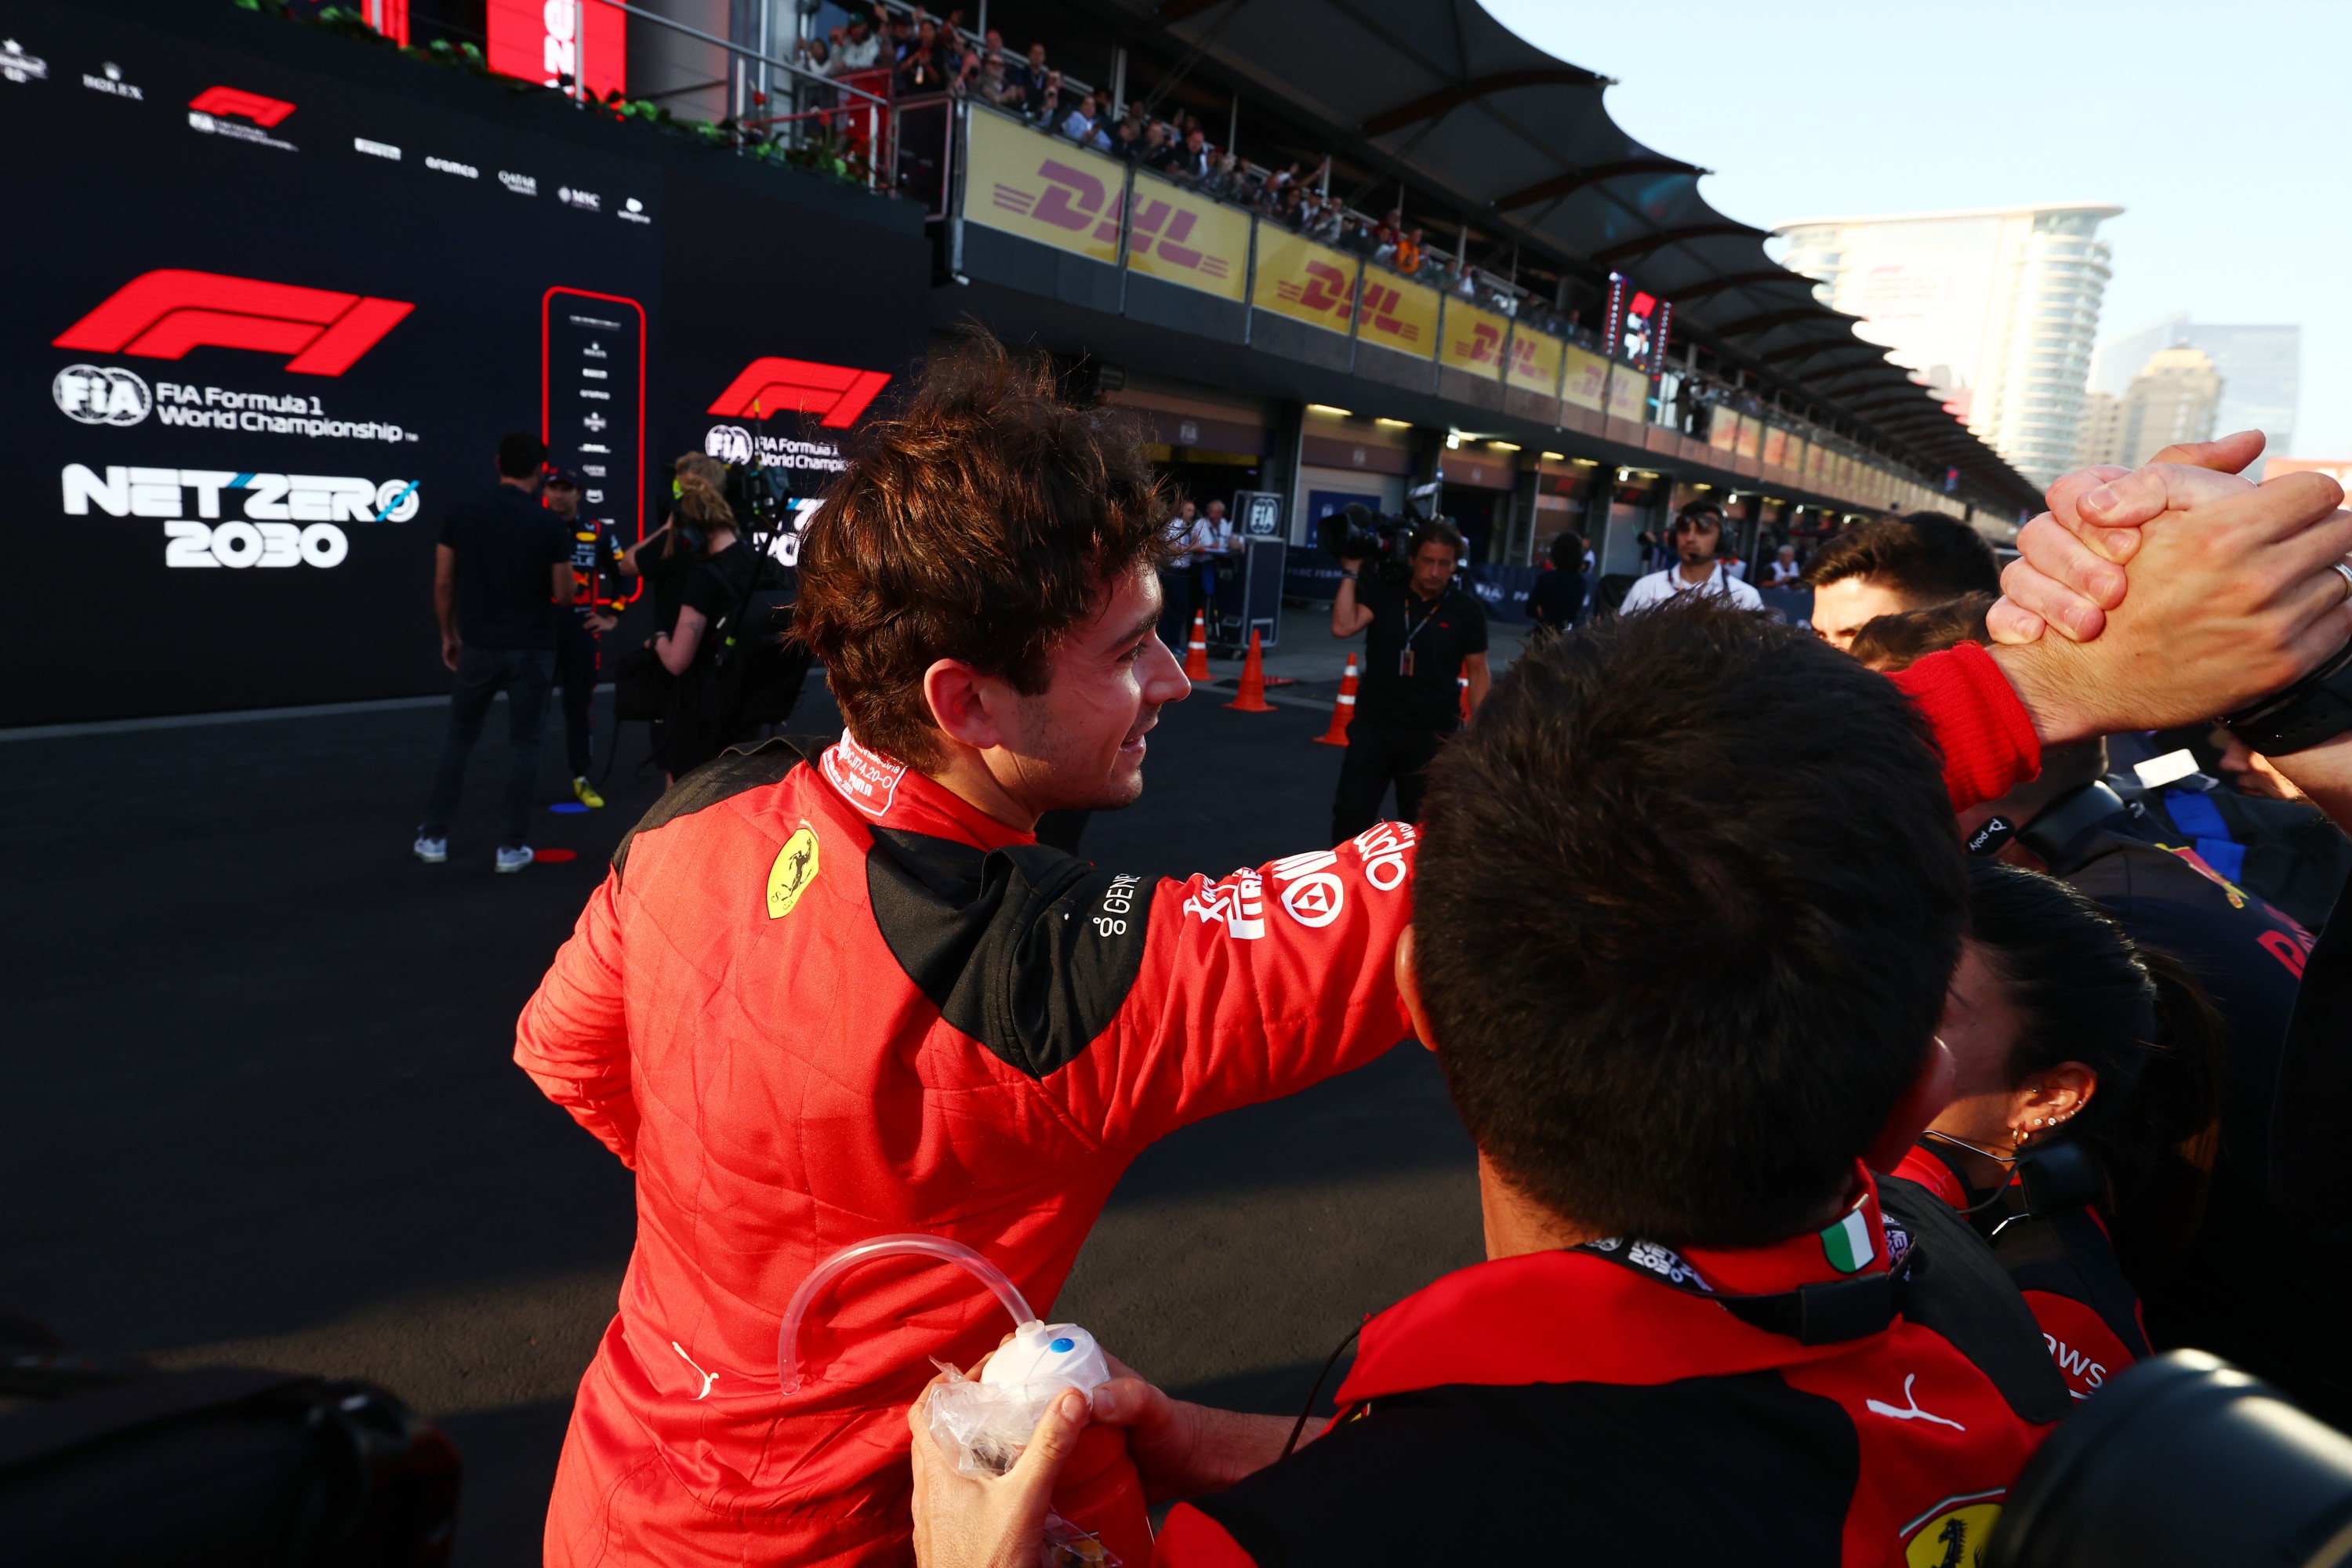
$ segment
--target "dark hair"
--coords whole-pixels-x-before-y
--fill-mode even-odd
[[[1554,537],[1549,547],[1549,559],[1555,568],[1565,571],[1580,569],[1585,545],[1583,539],[1573,531],[1565,531]]]
[[[1971,641],[1983,644],[1990,640],[1987,616],[1998,595],[1989,593],[1978,593],[1923,608],[1878,616],[1864,624],[1856,633],[1846,652],[1866,667],[1885,674],[1900,671],[1928,654]]]
[[[1726,521],[1723,508],[1714,500],[1702,499],[1686,503],[1677,513],[1671,531],[1679,529],[1686,523],[1693,523],[1704,518],[1711,517],[1719,532],[1724,529]]]
[[[527,479],[539,474],[549,449],[537,435],[525,431],[514,431],[501,437],[498,450],[498,466],[502,476],[516,479]]]
[[[1759,1246],[1817,1226],[1926,1059],[1958,947],[1965,901],[1960,853],[1940,767],[1924,725],[1895,686],[1792,626],[1697,603],[1685,615],[1623,616],[1528,651],[1433,767],[1415,891],[1415,973],[1456,1108],[1483,1153],[1514,1187],[1577,1225],[1675,1245]]]
[[[2179,960],[2140,948],[2098,904],[2063,880],[1981,858],[1969,865],[1969,931],[2004,985],[2022,1025],[2007,1069],[2010,1085],[2073,1060],[2098,1074],[2098,1090],[2063,1131],[2094,1152],[2107,1178],[2106,1213],[2126,1275],[2172,1260],[2194,1235],[2201,1217],[2218,1143],[2224,1026],[2207,995]]]
[[[1937,603],[1977,592],[2000,593],[2000,570],[1990,543],[1969,525],[1939,513],[1918,512],[1898,521],[1868,521],[1829,540],[1814,554],[1805,572],[1805,582],[1816,587],[1851,577],[1874,578],[1923,603]]]
[[[1053,643],[1097,612],[1105,586],[1165,554],[1160,524],[1169,515],[1138,429],[1113,408],[1076,408],[1058,396],[1053,366],[1042,354],[1016,354],[977,332],[926,366],[903,413],[872,424],[808,530],[800,557],[796,632],[826,665],[828,681],[849,727],[861,742],[919,767],[939,761],[939,736],[921,688],[925,670],[940,658],[961,659],[1031,695],[1045,690]]]
[[[1464,538],[1456,525],[1447,519],[1438,518],[1422,522],[1415,527],[1411,537],[1411,552],[1415,556],[1425,544],[1437,543],[1452,550],[1457,567],[1462,562],[1465,552]]]

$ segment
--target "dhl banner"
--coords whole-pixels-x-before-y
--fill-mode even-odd
[[[1565,344],[1559,339],[1521,327],[1517,327],[1509,338],[1507,378],[1509,385],[1549,396],[1558,394]]]
[[[1118,259],[1118,206],[1127,171],[1118,162],[1029,130],[1000,115],[974,107],[969,115],[964,216],[966,220],[1111,265]]]
[[[1742,416],[1735,452],[1739,458],[1757,458],[1759,455],[1764,426],[1761,421],[1752,416]]]
[[[1192,194],[1173,184],[1139,172],[1136,176],[1129,211],[1129,263],[1131,270],[1238,302],[1244,299],[1251,221],[1246,213]]]
[[[1498,379],[1501,374],[1504,342],[1510,323],[1507,318],[1452,298],[1445,299],[1439,363],[1485,379]]]
[[[1717,405],[1713,411],[1709,424],[1708,443],[1710,448],[1728,454],[1736,445],[1738,431],[1739,416],[1729,408]]]
[[[1433,289],[1410,281],[1383,269],[1366,268],[1357,331],[1361,340],[1426,361],[1436,355],[1441,298]]]
[[[1761,460],[1766,466],[1780,467],[1785,462],[1788,432],[1777,426],[1766,426],[1761,448]]]
[[[1603,392],[1608,367],[1604,359],[1580,347],[1570,345],[1564,348],[1565,373],[1560,395],[1567,403],[1593,411],[1603,409]]]
[[[1808,443],[1795,435],[1790,435],[1781,466],[1791,472],[1801,476],[1805,472],[1808,459]]]
[[[1357,258],[1265,223],[1260,225],[1253,305],[1260,309],[1344,334],[1349,331],[1359,262]]]
[[[1646,421],[1649,378],[1638,367],[1619,364],[1608,385],[1608,412],[1612,416],[1635,423]]]

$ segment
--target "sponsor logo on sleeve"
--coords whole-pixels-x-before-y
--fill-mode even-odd
[[[1089,921],[1099,936],[1107,939],[1128,934],[1138,904],[1147,897],[1140,889],[1141,878],[1135,874],[1118,874],[1114,876],[1098,902]]]
[[[1378,891],[1392,891],[1406,880],[1409,875],[1408,851],[1417,839],[1418,828],[1411,824],[1382,821],[1350,841],[1363,860],[1366,880]]]
[[[863,813],[877,819],[886,816],[895,803],[895,792],[907,772],[906,765],[861,745],[845,729],[838,742],[821,755],[821,770],[833,786]]]
[[[1331,868],[1339,863],[1336,850],[1307,852],[1275,862],[1269,868],[1283,889],[1279,899],[1285,910],[1300,924],[1311,928],[1328,927],[1339,918],[1345,904],[1345,885]]]
[[[1265,936],[1263,879],[1255,869],[1243,868],[1219,883],[1203,883],[1187,895],[1182,912],[1208,923],[1224,923],[1229,937],[1239,940],[1259,940]]]

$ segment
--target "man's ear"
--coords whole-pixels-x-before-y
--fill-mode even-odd
[[[964,661],[944,658],[933,661],[923,676],[923,693],[934,722],[949,739],[979,751],[1001,746],[1004,738],[992,708],[994,694],[987,679]]]
[[[1956,1082],[1956,1062],[1941,1038],[1935,1038],[1916,1078],[1898,1100],[1864,1157],[1866,1164],[1875,1173],[1892,1173],[1918,1137],[1951,1100]]]
[[[1413,1027],[1415,1038],[1433,1053],[1437,1047],[1418,987],[1413,967],[1414,931],[1409,923],[1400,934],[1394,955],[1394,975],[1402,1003]]]

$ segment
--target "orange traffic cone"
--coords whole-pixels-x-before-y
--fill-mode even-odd
[[[1246,712],[1273,712],[1276,709],[1264,699],[1265,680],[1262,661],[1260,631],[1253,627],[1236,700],[1223,705],[1227,708]]]
[[[1207,682],[1211,678],[1207,658],[1204,610],[1197,608],[1182,671],[1190,681]]]
[[[1346,747],[1348,743],[1347,733],[1357,700],[1359,673],[1356,657],[1351,653],[1348,658],[1333,715],[1326,733],[1316,738],[1316,743]]]
[[[1472,715],[1472,707],[1469,695],[1466,673],[1457,677],[1459,690],[1461,715],[1465,725],[1471,721]]]

